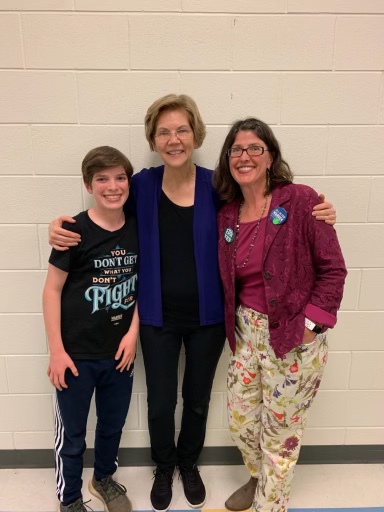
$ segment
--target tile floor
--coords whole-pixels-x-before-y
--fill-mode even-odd
[[[312,510],[329,509],[357,509],[356,512],[384,512],[384,464],[360,465],[297,465],[290,503],[290,512],[305,508],[307,512]],[[0,512],[53,512],[57,510],[57,503],[55,495],[55,481],[53,469],[0,469]],[[249,478],[243,466],[200,466],[201,474],[207,488],[207,501],[202,511],[223,510],[225,499]],[[135,511],[151,511],[149,496],[152,483],[152,467],[120,467],[115,478],[126,486]],[[179,511],[189,510],[184,500],[181,481],[176,477],[174,481],[174,494],[171,509]],[[96,512],[103,511],[101,502],[94,497],[89,504]],[[84,482],[87,483],[92,469],[84,469]],[[84,486],[84,501],[91,498],[85,484]]]

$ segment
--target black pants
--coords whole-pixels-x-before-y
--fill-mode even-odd
[[[182,326],[166,325],[162,327],[140,326],[140,336],[146,375],[148,398],[148,424],[151,443],[151,452],[153,461],[160,468],[176,466],[192,466],[196,464],[204,443],[211,390],[216,369],[225,341],[225,329],[223,323],[210,326],[187,328]],[[179,354],[183,342],[185,349],[185,368],[182,387],[183,409],[180,433],[176,449],[175,442],[175,422],[174,417],[177,400],[178,372]]]
[[[66,371],[65,378],[68,388],[56,392],[55,429],[55,458],[57,489],[57,496],[64,505],[68,505],[81,497],[83,461],[83,456],[86,446],[85,442],[87,421],[92,397],[95,390],[97,421],[95,436],[95,454],[94,473],[96,478],[100,479],[111,475],[116,471],[118,463],[117,458],[119,445],[130,402],[133,382],[133,364],[128,371],[121,372],[116,369],[118,362],[113,359],[106,360],[74,360],[75,364],[79,372],[79,376],[75,378],[70,370]]]

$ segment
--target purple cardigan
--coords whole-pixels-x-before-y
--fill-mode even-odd
[[[290,184],[278,187],[273,190],[265,235],[262,266],[267,306],[271,344],[277,356],[281,358],[296,346],[302,343],[304,328],[304,320],[306,316],[316,323],[324,324],[324,330],[335,325],[337,312],[342,298],[344,283],[347,272],[335,230],[324,222],[317,221],[311,214],[313,206],[319,203],[318,194],[308,186]],[[235,352],[235,310],[236,306],[235,285],[234,241],[226,241],[224,234],[228,227],[235,233],[239,205],[239,201],[233,201],[222,208],[218,216],[219,244],[219,266],[224,287],[226,332],[231,349]],[[272,223],[269,216],[273,209],[281,206],[287,211],[287,221],[278,225]]]
[[[160,263],[160,249],[158,219],[158,208],[161,192],[164,169],[164,165],[154,168],[144,169],[133,175],[129,199],[125,207],[134,209],[137,219],[140,256],[139,261],[138,306],[141,325],[163,326]],[[217,210],[221,207],[218,195],[212,184],[212,171],[196,165],[196,176],[193,227],[194,247],[199,298],[200,325],[209,325],[224,322],[223,293],[220,277],[217,253],[218,238],[217,231]]]

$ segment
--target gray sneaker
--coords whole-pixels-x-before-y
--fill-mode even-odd
[[[59,505],[58,512],[86,512],[94,510],[92,509],[87,505],[86,505],[90,500],[89,501],[84,503],[81,497],[79,499],[72,503],[66,506],[60,503]]]
[[[99,481],[95,480],[94,475],[88,485],[89,491],[103,502],[105,512],[132,512],[132,505],[126,494],[126,488],[122,485],[115,481],[109,476]]]

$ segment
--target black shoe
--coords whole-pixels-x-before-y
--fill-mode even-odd
[[[205,504],[206,498],[206,492],[204,484],[200,476],[199,471],[196,465],[192,467],[179,467],[180,474],[183,484],[185,497],[188,505],[192,508],[201,508]]]
[[[172,492],[173,478],[174,468],[172,467],[170,468],[157,468],[154,472],[154,481],[150,495],[152,507],[155,512],[167,512],[171,504],[172,498]]]

